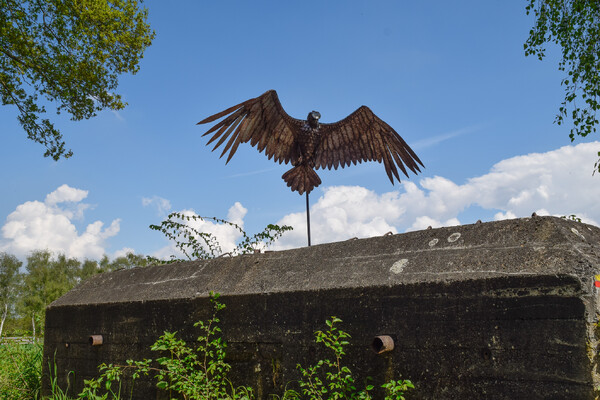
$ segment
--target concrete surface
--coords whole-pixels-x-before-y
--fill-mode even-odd
[[[69,371],[76,371],[70,380],[71,392],[80,390],[83,380],[97,375],[97,365],[103,362],[124,363],[126,359],[158,358],[148,347],[165,331],[176,331],[191,344],[199,334],[192,323],[210,317],[209,291],[219,292],[227,308],[220,313],[233,384],[253,385],[260,398],[282,393],[285,386],[292,387],[299,376],[296,363],[306,366],[328,355],[314,340],[314,331],[325,328],[325,320],[334,315],[344,320],[339,327],[352,335],[345,360],[360,383],[369,375],[377,385],[387,379],[410,378],[417,387],[408,399],[549,399],[593,399],[596,381],[596,333],[598,288],[594,287],[594,275],[600,273],[600,228],[552,217],[533,217],[419,231],[381,237],[333,243],[285,251],[123,270],[92,277],[47,307],[44,364],[47,373],[48,361],[56,364],[62,386]],[[370,347],[374,337],[382,333],[395,340],[395,350],[378,356]],[[137,382],[134,399],[161,398],[150,380]],[[102,346],[91,346],[87,341],[92,334],[103,335]]]

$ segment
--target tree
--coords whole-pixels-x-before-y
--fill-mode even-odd
[[[23,279],[23,285],[20,302],[19,313],[22,320],[22,326],[26,327],[31,318],[38,318],[42,321],[45,314],[45,309],[50,303],[58,298],[74,287],[78,281],[81,268],[81,263],[77,260],[73,258],[68,258],[64,255],[60,254],[54,259],[52,253],[47,250],[43,251],[34,251],[27,257],[26,272]]]
[[[114,271],[121,269],[130,269],[136,267],[143,267],[148,266],[149,262],[146,256],[138,255],[130,252],[123,256],[117,257],[111,262],[103,266],[100,272]],[[102,260],[101,263],[102,266]]]
[[[98,273],[139,266],[145,266],[149,263],[146,257],[131,253],[111,260],[105,255],[100,262],[86,259],[82,262],[74,258],[69,258],[62,254],[55,256],[47,250],[33,252],[28,256],[24,273],[19,272],[22,263],[15,256],[0,252],[0,338],[4,329],[10,331],[29,331],[32,327],[32,318],[36,324],[43,322],[46,306],[70,290],[78,283]],[[8,324],[3,324],[2,320],[7,320]]]
[[[82,264],[80,269],[79,276],[79,277],[82,281],[88,278],[101,272],[97,261],[93,260],[88,260],[86,259]]]
[[[3,105],[15,105],[19,113],[18,119],[30,139],[47,147],[44,156],[49,156],[56,160],[70,157],[73,151],[65,149],[65,143],[61,134],[48,119],[40,119],[40,114],[45,113],[45,104],[49,102],[58,103],[56,112],[67,111],[73,120],[89,119],[102,109],[120,110],[126,105],[119,94],[112,92],[118,87],[118,76],[124,73],[137,73],[144,50],[151,44],[154,34],[147,22],[147,10],[141,7],[136,0],[0,0],[0,95]]]
[[[5,322],[8,316],[14,314],[15,308],[15,303],[18,296],[18,290],[21,276],[19,270],[22,264],[17,258],[6,253],[0,253],[0,338],[1,338]]]
[[[82,263],[80,271],[78,276],[82,281],[94,275],[105,272],[113,271],[121,269],[130,269],[136,267],[143,267],[149,264],[147,257],[129,252],[124,256],[117,257],[111,262],[107,255],[104,255],[100,261],[90,260],[86,260]]]
[[[566,77],[560,82],[565,89],[565,96],[554,121],[561,126],[569,116],[574,121],[569,136],[573,142],[576,135],[584,137],[591,133],[596,131],[598,123],[597,112],[600,108],[600,2],[593,0],[528,0],[527,14],[533,11],[536,21],[524,46],[526,56],[535,55],[541,60],[546,56],[545,44],[553,42],[559,45],[562,49],[562,58],[559,64],[559,70],[566,72]],[[595,170],[600,171],[600,159],[595,166]]]

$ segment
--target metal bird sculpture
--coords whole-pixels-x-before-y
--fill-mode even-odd
[[[233,157],[240,143],[249,143],[274,161],[287,164],[291,163],[293,168],[284,173],[282,177],[288,187],[300,194],[306,193],[307,205],[307,218],[310,244],[310,221],[308,211],[308,194],[322,182],[315,170],[320,168],[335,169],[366,161],[374,161],[383,162],[387,174],[393,185],[394,177],[400,182],[398,168],[408,177],[407,168],[416,174],[420,171],[419,165],[424,166],[418,157],[394,129],[378,117],[366,106],[362,106],[347,117],[335,123],[320,123],[320,113],[312,110],[305,121],[291,117],[284,111],[275,90],[269,90],[260,96],[243,102],[202,120],[198,124],[210,123],[226,116],[223,120],[211,127],[203,136],[214,133],[206,145],[218,140],[213,151],[227,141],[221,154],[221,158],[229,151],[226,164]]]

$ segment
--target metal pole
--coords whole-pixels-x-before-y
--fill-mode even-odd
[[[309,194],[310,193],[306,192],[306,204],[307,224],[307,228],[308,242],[308,246],[311,246],[311,240],[310,225],[310,221],[309,202]]]

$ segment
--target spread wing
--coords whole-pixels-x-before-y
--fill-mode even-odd
[[[419,165],[424,166],[418,157],[394,129],[378,117],[367,106],[362,106],[343,120],[330,124],[321,124],[321,142],[315,157],[315,168],[336,168],[340,165],[344,166],[364,161],[374,161],[383,162],[387,174],[391,182],[394,183],[393,177],[400,181],[397,167],[408,177],[406,167],[416,174],[420,171]]]
[[[303,125],[303,121],[290,117],[284,110],[274,90],[269,90],[260,96],[246,101],[211,116],[199,122],[198,124],[210,123],[223,117],[229,115],[209,129],[203,136],[208,135],[216,131],[207,144],[208,145],[218,139],[212,151],[219,147],[229,138],[222,152],[220,158],[229,150],[227,164],[235,153],[240,143],[249,143],[261,152],[264,150],[269,159],[274,158],[274,161],[281,163],[295,162],[298,157],[298,151],[295,141],[299,128]]]

